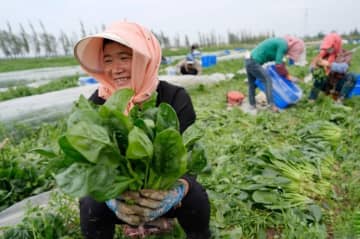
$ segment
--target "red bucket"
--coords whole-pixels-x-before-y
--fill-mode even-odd
[[[229,91],[227,94],[227,103],[230,105],[240,105],[245,97],[244,94],[238,91]]]

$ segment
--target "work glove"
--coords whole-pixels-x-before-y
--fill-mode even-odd
[[[275,69],[277,73],[281,76],[286,77],[288,75],[288,71],[287,70],[284,63],[280,64],[275,64]]]
[[[142,202],[144,206],[148,206],[151,210],[149,214],[149,220],[153,220],[163,215],[167,212],[174,207],[181,206],[181,201],[185,195],[187,190],[187,185],[182,181],[178,181],[174,187],[170,190],[166,191],[153,190],[149,189],[144,189],[140,191],[140,194],[144,200]],[[157,203],[151,203],[155,201]]]
[[[120,197],[106,201],[107,206],[115,213],[118,218],[131,225],[140,225],[153,220],[163,215],[175,206],[179,205],[185,194],[186,189],[187,185],[186,186],[184,182],[180,181],[171,189],[166,191],[162,190],[143,189],[138,192],[130,191],[122,194]]]
[[[115,199],[113,199],[106,201],[106,205],[115,213],[117,217],[126,223],[132,225],[136,226],[145,223],[143,222],[150,221],[149,216],[151,209],[147,207],[142,206],[141,203],[142,199],[139,192],[130,191],[124,193],[120,196]]]

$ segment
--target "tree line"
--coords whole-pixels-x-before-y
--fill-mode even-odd
[[[80,35],[75,33],[67,34],[62,29],[57,36],[49,32],[41,21],[39,21],[37,29],[30,21],[28,24],[28,29],[26,30],[23,24],[19,24],[19,31],[15,32],[8,21],[5,29],[0,29],[0,51],[4,57],[11,58],[33,56],[38,57],[47,56],[71,55],[74,44],[78,41],[80,37],[84,37],[87,33],[84,24],[80,21]]]
[[[62,30],[56,35],[49,32],[40,20],[36,28],[33,23],[29,21],[26,28],[23,24],[19,24],[19,30],[15,32],[9,22],[7,22],[5,29],[0,29],[0,55],[7,58],[28,57],[32,57],[67,56],[72,54],[74,44],[81,38],[93,32],[85,27],[82,21],[80,21],[79,28],[79,33],[67,33]],[[208,46],[217,46],[241,43],[253,43],[274,35],[273,33],[267,33],[254,35],[254,34],[247,32],[243,32],[237,33],[229,31],[226,37],[220,35],[214,32],[206,33],[198,32],[198,39],[196,43],[203,47]],[[181,36],[178,34],[171,38],[163,32],[161,31],[157,33],[153,31],[160,43],[162,47],[166,49],[173,48],[188,47],[192,44],[188,35]],[[102,23],[101,30],[104,30],[105,26]],[[98,32],[98,29],[94,29],[94,32]]]
[[[71,55],[74,44],[81,38],[93,32],[86,28],[82,21],[80,21],[79,28],[79,33],[65,33],[62,29],[57,36],[49,32],[41,21],[39,21],[37,29],[30,21],[27,25],[27,31],[23,24],[19,24],[19,29],[16,33],[8,21],[5,29],[0,29],[0,55],[7,58],[26,57],[30,56],[34,57]],[[198,32],[198,39],[196,43],[203,47],[209,47],[242,44],[255,44],[267,38],[275,36],[274,32],[270,32],[253,34],[252,32],[246,31],[236,32],[228,31],[226,36],[221,35],[214,32],[206,33]],[[187,34],[181,36],[178,34],[171,38],[162,31],[157,33],[153,31],[163,48],[167,49],[172,48],[189,47],[191,43]],[[348,38],[353,39],[359,39],[360,35],[357,28],[347,34]],[[320,32],[316,35],[312,36],[306,36],[306,40],[319,39],[326,35]],[[104,30],[105,26],[103,23],[100,30]],[[94,32],[98,32],[98,29],[94,29]]]

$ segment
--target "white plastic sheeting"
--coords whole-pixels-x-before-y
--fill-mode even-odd
[[[89,86],[76,87],[54,92],[51,92],[39,95],[25,97],[13,99],[8,101],[0,102],[0,121],[5,123],[15,121],[20,123],[33,122],[41,121],[47,119],[55,118],[65,113],[70,112],[73,103],[82,93],[85,97],[89,97],[94,90],[96,89],[97,85],[87,85]]]
[[[220,73],[213,73],[215,74],[207,75],[166,75],[160,76],[160,80],[167,81],[173,84],[184,87],[189,87],[194,85],[203,84],[209,84],[216,83],[223,80],[232,78],[234,74],[227,74],[227,75]]]
[[[231,60],[234,59],[240,59],[245,57],[246,53],[244,50],[244,52],[230,51],[230,54],[228,55],[219,56],[217,57],[217,61]]]
[[[66,67],[57,67],[43,68],[27,70],[10,72],[0,73],[0,89],[15,85],[16,84],[27,84],[39,81],[44,81],[58,78],[66,76],[81,75],[86,73],[82,70],[80,66],[68,66]]]
[[[95,91],[98,85],[93,83],[93,85],[89,85],[66,89],[61,91],[51,92],[39,95],[25,97],[13,99],[8,101],[0,102],[0,122],[5,123],[35,123],[50,119],[54,119],[67,113],[71,110],[73,102],[77,100],[82,93],[87,98]],[[160,80],[164,80],[179,86],[188,87],[199,84],[212,84],[227,79],[232,78],[232,74],[227,75],[219,73],[216,73],[211,75],[206,75],[194,76],[190,75],[172,76],[160,76]]]
[[[33,206],[46,206],[50,198],[52,191],[48,191],[25,199],[15,204],[1,212],[0,213],[0,229],[1,227],[12,226],[18,224],[23,219],[24,215],[25,212],[28,205],[29,204]]]

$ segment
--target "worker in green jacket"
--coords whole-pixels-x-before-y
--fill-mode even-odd
[[[274,104],[272,93],[272,82],[270,76],[266,72],[262,65],[268,62],[275,61],[275,68],[278,74],[288,78],[288,72],[282,59],[286,56],[293,62],[305,62],[305,47],[304,43],[301,39],[290,36],[286,36],[282,38],[270,38],[265,40],[258,45],[245,60],[245,65],[248,79],[249,89],[249,102],[252,108],[256,109],[255,93],[256,87],[255,83],[256,79],[260,79],[265,86],[265,92],[269,106],[274,112],[278,112],[278,108]]]

